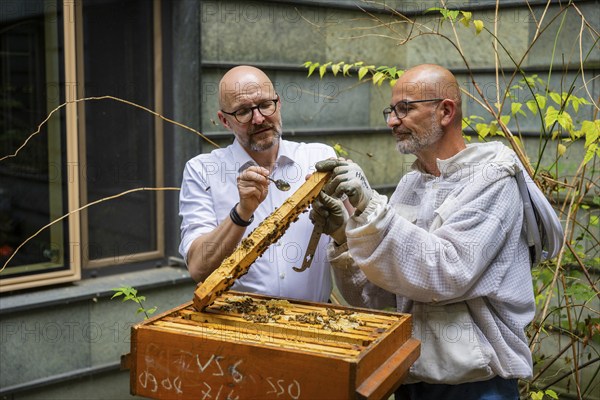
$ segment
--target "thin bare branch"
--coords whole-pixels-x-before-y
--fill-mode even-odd
[[[581,398],[580,378],[579,374],[578,365],[578,360],[576,342],[572,341],[571,345],[572,355],[572,361],[573,363],[575,384],[578,395],[578,398]],[[563,296],[566,306],[567,311],[566,312],[569,329],[570,333],[574,330],[571,310],[571,302],[569,297],[566,293],[567,285],[565,275],[561,273],[561,281],[564,295]]]
[[[526,0],[525,2],[529,10],[530,15],[532,19],[533,19],[536,26],[539,30],[539,22],[538,22],[534,12],[529,2],[529,0]]]
[[[600,290],[596,287],[592,278],[590,275],[588,270],[584,263],[579,256],[575,250],[569,242],[566,242],[566,245],[569,249],[576,260],[583,273],[587,280],[590,286],[596,294],[599,300],[600,298]]]
[[[556,266],[549,289],[548,288],[549,293],[544,302],[543,308],[540,314],[542,321],[548,314],[548,310],[552,296],[551,290],[555,287],[558,279],[559,273],[561,270],[562,260],[564,252],[567,247],[567,235],[564,235],[562,246],[557,258]],[[577,191],[570,189],[567,195],[567,199],[571,199],[568,209],[565,230],[567,232],[572,230],[572,225],[571,219],[574,208],[573,206],[577,197]],[[533,353],[538,342],[536,340],[540,332],[539,330],[535,332],[530,349]],[[575,175],[578,176],[585,167],[584,161],[582,160]]]
[[[537,25],[535,34],[534,35],[533,41],[537,40],[537,39],[541,33],[542,30],[541,27],[546,14],[551,4],[551,0],[548,0],[546,4],[545,8],[540,18],[539,23],[535,24]]]
[[[36,131],[29,135],[27,139],[23,143],[15,152],[2,157],[0,161],[10,158],[16,157],[20,151],[24,148],[33,137],[40,133],[41,129],[48,121],[52,116],[54,114],[67,105],[71,103],[77,103],[85,101],[98,100],[112,100],[120,102],[143,110],[165,121],[190,131],[201,137],[209,143],[218,148],[220,147],[214,142],[200,132],[192,128],[168,118],[167,118],[156,112],[150,109],[132,102],[109,95],[98,96],[82,98],[66,102],[61,104],[52,110],[48,115],[38,126]]]
[[[110,196],[94,201],[76,209],[71,211],[64,215],[50,222],[42,227],[36,232],[25,240],[18,246],[0,269],[0,273],[3,272],[6,267],[22,247],[46,229],[55,224],[63,220],[73,214],[79,212],[92,206],[100,203],[121,197],[131,193],[142,191],[178,191],[181,189],[177,187],[142,187],[128,190],[115,195]]]
[[[583,51],[583,32],[585,25],[585,18],[581,17],[581,24],[579,36],[579,53],[580,67],[582,78],[583,85],[588,96],[595,108],[599,110],[599,105],[593,97],[588,87],[585,76],[584,60]],[[574,6],[575,10],[576,8],[579,13],[579,10]]]
[[[496,0],[496,4],[494,14],[494,37],[493,41],[494,55],[495,68],[496,90],[496,104],[498,104],[498,111],[500,110],[500,106],[503,102],[500,101],[500,93],[499,72],[500,68],[499,63],[498,40],[498,25],[499,17],[498,19],[499,9],[499,0]]]

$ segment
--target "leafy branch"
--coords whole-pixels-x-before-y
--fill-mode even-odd
[[[557,258],[543,263],[531,270],[538,311],[527,331],[538,372],[523,387],[522,394],[533,399],[559,398],[557,393],[547,387],[543,380],[551,380],[553,385],[563,379],[568,380],[567,390],[574,390],[579,399],[599,387],[596,378],[586,381],[582,373],[583,368],[595,378],[600,374],[600,349],[591,345],[600,345],[600,311],[591,302],[600,298],[597,275],[600,271],[600,237],[597,232],[600,222],[597,212],[600,202],[600,179],[598,175],[600,156],[600,127],[598,98],[594,98],[589,86],[598,77],[586,78],[585,68],[593,51],[597,53],[600,34],[595,26],[586,20],[586,15],[571,0],[549,10],[550,0],[539,15],[529,6],[530,17],[534,24],[534,34],[520,54],[513,54],[499,35],[500,17],[498,3],[495,9],[493,24],[488,27],[471,12],[447,8],[445,0],[440,0],[441,6],[429,8],[425,13],[435,16],[422,23],[420,17],[411,18],[380,2],[365,0],[366,3],[382,6],[388,12],[385,16],[362,10],[373,26],[356,28],[361,34],[349,38],[376,37],[382,40],[394,39],[396,46],[407,46],[417,37],[434,36],[448,43],[458,54],[463,62],[474,91],[461,90],[465,97],[482,107],[483,113],[463,116],[463,129],[466,140],[472,140],[471,135],[482,141],[498,138],[506,139],[536,182],[556,206],[565,226],[564,245]],[[404,72],[401,66],[377,65],[367,60],[350,61],[318,60],[303,63],[310,76],[318,72],[321,79],[327,74],[381,87],[385,82],[393,86]],[[470,54],[460,42],[459,30],[467,29],[481,41],[489,38],[494,48],[491,62],[495,67],[495,92],[489,100],[477,83],[470,62]],[[573,48],[577,70],[566,80],[566,75],[561,78],[559,88],[553,88],[550,83],[555,81],[553,66],[559,38],[568,33],[564,29],[568,10],[574,10],[569,16],[581,19],[580,29],[573,31],[578,45]],[[527,73],[522,67],[530,57],[535,44],[549,34],[552,47],[550,66],[545,77]],[[529,131],[526,138],[521,128],[533,120],[539,128],[537,152],[530,160],[524,145],[533,141]],[[559,350],[553,345],[541,347],[542,342],[556,333],[570,342]],[[348,147],[341,143],[336,143],[339,152]],[[387,29],[387,33],[372,33],[375,29]],[[502,66],[501,55],[510,65]],[[569,60],[563,60],[563,65],[568,66]],[[582,360],[587,352],[587,361]]]

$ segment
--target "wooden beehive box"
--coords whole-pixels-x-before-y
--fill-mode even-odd
[[[326,173],[315,173],[311,178],[243,240],[236,250],[195,290],[193,301],[132,327],[131,353],[123,358],[123,365],[130,370],[131,393],[151,398],[164,399],[240,400],[245,399],[385,399],[402,380],[419,353],[419,342],[411,338],[411,320],[409,315],[306,302],[270,298],[258,295],[227,292],[234,281],[248,271],[255,259],[261,255],[310,204],[318,194],[328,178]]]
[[[388,397],[405,375],[419,354],[419,342],[411,338],[411,320],[409,315],[316,303],[293,301],[226,291],[200,313],[190,302],[132,327],[131,352],[126,362],[130,370],[131,393],[155,399],[328,399],[383,399]]]

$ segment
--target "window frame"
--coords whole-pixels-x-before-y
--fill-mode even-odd
[[[85,104],[81,99],[85,97],[84,89],[83,46],[83,0],[62,0],[62,21],[55,19],[57,24],[62,23],[63,39],[62,37],[64,64],[64,120],[66,136],[65,145],[65,173],[67,200],[67,229],[65,251],[69,256],[62,259],[66,268],[59,271],[41,272],[24,276],[0,278],[0,293],[4,292],[71,282],[82,280],[82,270],[94,268],[103,268],[165,258],[165,198],[163,190],[154,191],[156,205],[155,212],[156,223],[154,227],[156,239],[153,250],[121,256],[117,259],[110,257],[88,261],[87,252],[90,247],[85,245],[87,240],[86,185],[83,172],[78,166],[85,165]],[[163,115],[163,64],[161,0],[152,0],[154,66],[153,70],[154,94],[154,112]],[[156,187],[164,187],[164,124],[161,118],[155,117],[154,125],[155,157],[154,175]]]
[[[155,228],[156,238],[155,249],[150,251],[121,255],[117,258],[113,256],[89,260],[89,246],[81,246],[81,268],[85,270],[115,266],[154,260],[165,257],[165,231],[164,194],[161,190],[154,193],[156,204],[155,214],[156,224]],[[154,111],[162,116],[164,112],[163,90],[162,37],[162,27],[161,0],[153,0],[153,37],[154,67],[153,71],[154,91]],[[155,155],[155,166],[154,176],[157,187],[164,187],[164,124],[162,119],[155,117],[154,126]],[[79,98],[84,98],[84,75],[83,55],[85,50],[83,46],[84,41],[83,34],[83,10],[81,6],[76,6],[76,34],[78,46],[77,69],[77,77],[76,82],[77,94]],[[84,134],[80,136],[78,157],[85,165],[86,161],[85,153],[86,149],[85,142],[85,102],[77,102],[78,130]],[[87,210],[81,212],[81,243],[88,244],[88,226]],[[79,195],[82,202],[87,204],[87,188],[86,181],[79,176]],[[124,103],[122,107],[128,107]]]

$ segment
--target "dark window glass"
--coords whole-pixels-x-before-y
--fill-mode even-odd
[[[145,0],[85,0],[84,11],[85,97],[110,95],[152,109],[154,108],[153,41],[152,2]],[[127,104],[112,100],[94,100],[85,102],[85,129],[86,135],[84,176],[88,203],[135,188],[155,186],[155,144],[154,118],[151,114]],[[88,208],[88,242],[87,251],[90,260],[110,258],[113,263],[127,262],[130,254],[151,251],[156,248],[156,210],[155,193],[146,191],[134,193]]]
[[[63,71],[62,36],[60,25],[62,19],[58,3],[44,0],[30,0],[26,2],[15,2],[8,12],[0,13],[0,269],[12,258],[0,276],[4,278],[68,268],[68,255],[66,244],[67,230],[66,220],[54,224],[36,234],[42,228],[66,213],[67,186],[65,182],[65,133],[64,120],[60,111],[54,113],[35,135],[31,136],[46,117],[64,101],[61,92]],[[20,245],[27,241],[18,251]]]

